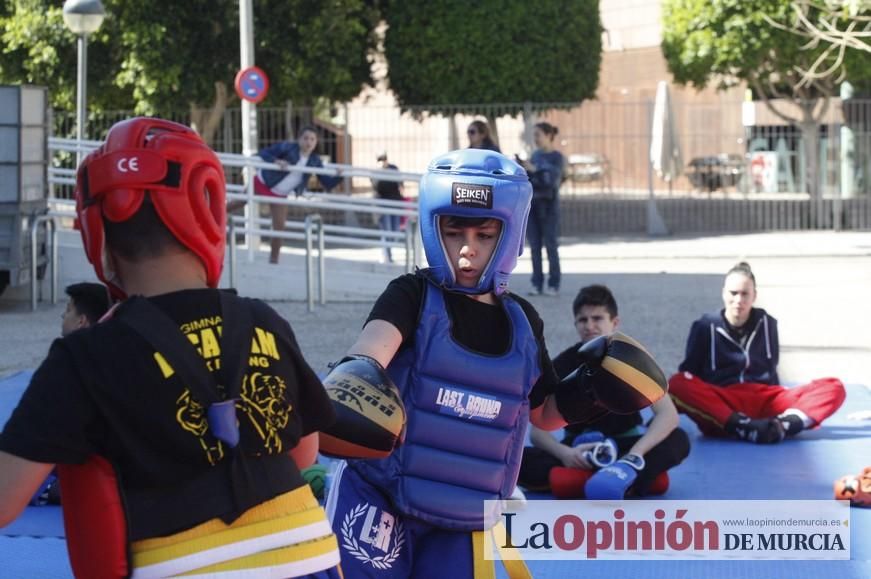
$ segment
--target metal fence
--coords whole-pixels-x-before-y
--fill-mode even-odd
[[[559,126],[557,147],[567,158],[566,177],[561,192],[562,235],[578,236],[588,233],[629,233],[643,230],[637,217],[647,211],[641,201],[653,196],[670,232],[725,232],[828,228],[871,229],[871,101],[834,99],[826,116],[819,123],[815,141],[809,141],[796,126],[788,125],[755,103],[755,120],[745,126],[748,102],[726,101],[711,103],[673,101],[677,140],[681,148],[683,173],[670,183],[650,174],[648,165],[653,101],[623,102],[589,101],[580,106],[521,103],[478,108],[485,113],[479,116],[462,115],[457,108],[442,107],[438,114],[427,113],[425,107],[402,112],[396,106],[357,102],[318,112],[301,107],[258,108],[258,130],[261,147],[284,138],[306,124],[314,124],[320,135],[319,150],[330,161],[375,168],[377,155],[387,152],[390,161],[406,171],[422,172],[431,158],[447,149],[467,147],[466,127],[473,119],[489,120],[503,153],[527,155],[532,151],[532,126],[542,119]],[[241,153],[241,121],[239,109],[227,109],[210,143],[217,151]],[[87,137],[100,139],[113,123],[132,114],[128,112],[91,113]],[[55,113],[54,132],[59,136],[73,134],[74,114]],[[345,193],[372,194],[369,179],[355,178],[346,181]],[[816,186],[812,187],[808,165],[810,147],[815,150]],[[165,116],[188,124],[191,116],[189,112]],[[55,159],[57,165],[72,167],[72,157]],[[406,183],[406,194],[416,194],[416,182]],[[239,182],[240,175],[228,174],[230,182]]]

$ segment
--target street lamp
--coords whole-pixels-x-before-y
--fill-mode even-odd
[[[66,25],[74,34],[78,35],[77,95],[77,120],[76,124],[77,152],[77,167],[83,154],[80,148],[85,133],[86,113],[87,57],[87,37],[98,30],[105,17],[105,10],[100,0],[66,0],[63,7],[63,18]]]

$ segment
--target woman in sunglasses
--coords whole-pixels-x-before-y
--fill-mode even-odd
[[[498,152],[501,152],[500,148],[492,138],[489,126],[485,121],[479,120],[472,121],[467,129],[467,134],[469,141],[469,148],[486,149]]]

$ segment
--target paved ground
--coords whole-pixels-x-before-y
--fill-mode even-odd
[[[552,355],[576,340],[571,318],[571,302],[579,286],[600,281],[612,287],[620,304],[624,330],[647,345],[667,372],[673,372],[681,360],[689,324],[702,313],[719,307],[722,276],[738,259],[747,259],[753,267],[759,284],[759,303],[779,319],[782,349],[781,376],[787,382],[834,374],[851,383],[871,384],[871,301],[867,298],[871,282],[871,233],[806,232],[686,238],[600,238],[578,241],[565,239],[561,248],[564,276],[561,296],[531,298],[545,322],[547,339]],[[305,354],[316,370],[342,355],[355,338],[375,298],[391,278],[402,273],[402,266],[377,263],[379,250],[329,250],[326,265],[327,304],[307,312],[304,260],[298,249],[287,252],[279,266],[269,266],[260,259],[248,264],[245,252],[238,256],[238,285],[243,293],[267,298],[291,321]],[[28,294],[21,289],[0,297],[0,376],[38,365],[59,330],[63,304],[41,304],[37,312],[30,312]],[[65,284],[93,278],[74,237],[69,237],[61,248],[61,291]],[[520,292],[527,290],[530,265],[525,254],[511,283]]]
[[[849,383],[871,384],[871,300],[871,234],[798,233],[697,238],[564,240],[562,249],[565,277],[561,296],[531,298],[545,320],[547,339],[554,353],[576,340],[571,321],[571,301],[580,285],[595,282],[609,283],[620,301],[625,330],[646,344],[669,373],[679,364],[689,324],[702,312],[718,308],[723,274],[738,258],[750,261],[759,280],[759,304],[769,309],[780,321],[782,350],[781,374],[788,382],[825,375],[838,375]],[[727,441],[693,438],[694,451],[673,477],[669,498],[828,498],[833,477],[863,465],[866,424],[832,418],[825,428],[802,436],[816,441],[812,444],[785,443],[774,447],[742,445],[738,454]],[[272,304],[292,322],[306,356],[318,370],[340,355],[353,342],[375,297],[402,268],[377,263],[378,250],[331,250],[326,269],[328,304],[307,312],[304,262],[298,251],[289,251],[277,268],[258,261],[250,264],[240,257],[238,284],[245,294],[277,298]],[[535,577],[705,577],[713,579],[747,577],[869,577],[869,564],[862,530],[868,528],[865,510],[852,509],[853,561],[728,561],[532,562]],[[37,365],[59,328],[63,304],[43,306],[31,313],[26,291],[10,291],[0,299],[0,376]],[[0,559],[5,565],[0,577],[69,577],[62,538],[37,539],[22,530],[19,537],[0,537]],[[61,252],[61,285],[92,278],[74,237]],[[848,387],[848,404],[864,409],[870,393],[860,386]],[[512,284],[520,291],[526,290],[530,265],[524,256]],[[54,511],[54,528],[60,529],[60,516]]]

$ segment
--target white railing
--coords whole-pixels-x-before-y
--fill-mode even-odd
[[[283,169],[276,164],[239,154],[219,153],[218,157],[225,167],[243,168],[248,176],[246,184],[227,183],[227,201],[246,201],[243,224],[238,217],[229,216],[231,285],[235,288],[236,264],[236,233],[244,233],[250,263],[258,249],[260,237],[265,236],[306,241],[306,264],[309,307],[313,307],[311,269],[312,250],[311,243],[312,222],[318,222],[320,299],[325,304],[323,243],[331,243],[363,247],[405,248],[405,268],[409,273],[420,260],[421,252],[418,235],[416,202],[398,201],[338,194],[306,192],[299,196],[285,198],[257,196],[254,192],[252,176],[257,169]],[[390,215],[408,218],[405,231],[390,231],[360,227],[324,224],[321,216],[307,216],[303,221],[291,220],[286,223],[287,231],[276,231],[264,227],[271,221],[259,218],[259,204],[271,204],[301,207],[307,211],[332,210],[373,215]],[[306,167],[306,173],[332,176],[368,178],[374,180],[397,181],[420,181],[422,174],[385,169],[371,169],[342,164],[328,163],[322,168]],[[48,173],[50,202],[60,209],[74,208],[74,202],[54,196],[54,185],[75,185],[76,171],[70,168],[50,167]],[[49,141],[49,150],[87,153],[102,145],[101,141],[67,139],[52,137]],[[56,245],[56,221],[52,220],[52,243]],[[71,210],[63,216],[74,216]]]

